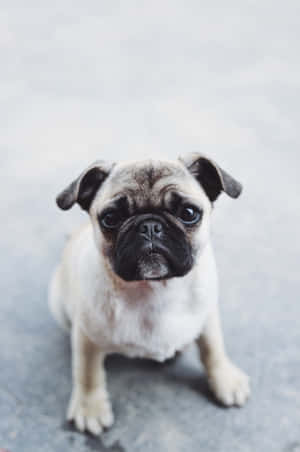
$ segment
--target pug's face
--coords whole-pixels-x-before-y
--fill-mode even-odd
[[[97,162],[89,168],[57,198],[58,205],[65,210],[77,201],[90,214],[97,246],[111,268],[124,281],[157,280],[183,276],[191,270],[209,238],[210,215],[213,202],[222,190],[235,197],[241,192],[240,185],[226,173],[209,160],[198,154],[176,162],[147,160],[139,162],[123,163],[105,167],[104,162]]]
[[[192,267],[201,244],[207,241],[209,217],[211,206],[207,197],[201,188],[186,169],[178,164],[147,161],[136,163],[117,165],[113,170],[95,197],[90,208],[90,213],[98,246],[116,274],[126,281],[157,279],[162,279],[185,275]]]

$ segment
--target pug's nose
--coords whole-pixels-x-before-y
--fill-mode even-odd
[[[152,220],[148,220],[144,221],[140,224],[138,229],[140,234],[141,235],[149,240],[153,240],[152,239],[161,237],[163,228],[162,224],[158,221]]]

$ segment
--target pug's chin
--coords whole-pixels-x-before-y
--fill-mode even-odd
[[[137,265],[139,277],[140,280],[158,280],[167,279],[169,274],[169,267],[167,261],[164,256],[158,253],[153,253],[146,256],[143,256],[138,259],[138,263]]]

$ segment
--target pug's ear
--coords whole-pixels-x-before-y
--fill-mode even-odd
[[[242,188],[241,184],[221,168],[212,160],[199,153],[192,153],[185,156],[179,158],[179,159],[189,171],[197,180],[200,183],[211,202],[215,201],[221,192],[223,191],[232,198],[236,198],[241,194]]]
[[[114,165],[114,164],[101,161],[97,161],[92,164],[76,179],[69,185],[57,196],[56,201],[57,204],[61,209],[66,210],[70,209],[76,202],[80,205],[82,209],[88,211],[97,191],[109,174]]]

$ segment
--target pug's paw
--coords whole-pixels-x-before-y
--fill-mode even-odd
[[[98,388],[88,391],[78,387],[74,387],[68,409],[67,417],[68,421],[73,421],[76,427],[80,432],[87,431],[94,435],[100,435],[103,429],[109,427],[113,424],[114,420],[113,414],[107,391],[102,388]]]
[[[209,384],[217,400],[226,406],[230,406],[234,405],[239,406],[243,406],[250,395],[249,378],[247,375],[229,361],[226,361],[216,364],[214,368],[210,370],[209,380]]]

